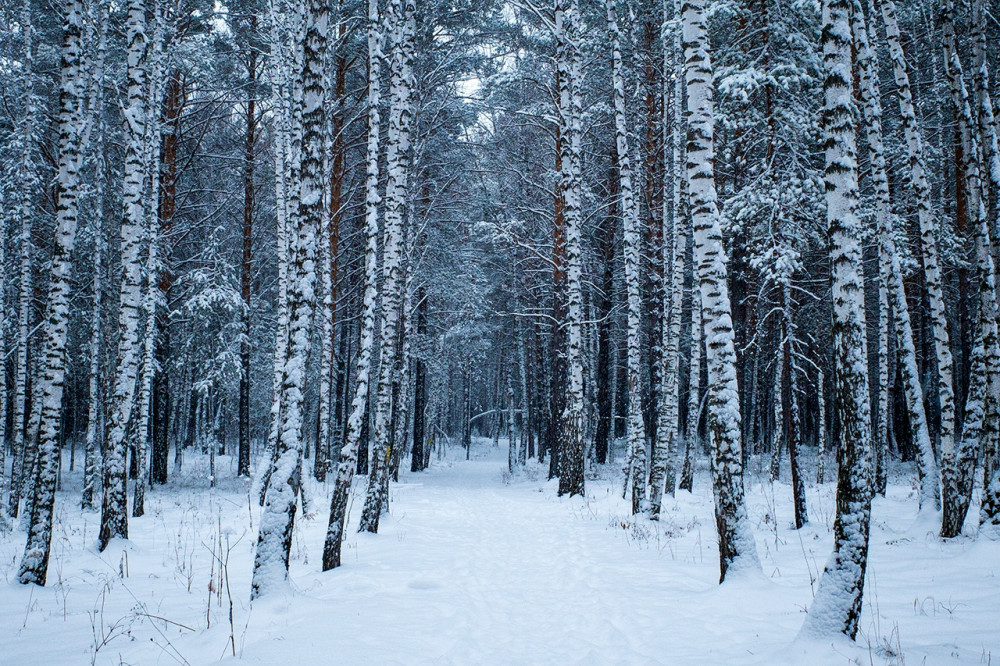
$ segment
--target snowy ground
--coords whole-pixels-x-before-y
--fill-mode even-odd
[[[506,474],[506,452],[482,440],[469,463],[458,449],[424,473],[404,476],[392,491],[392,508],[378,536],[349,534],[342,569],[320,573],[329,488],[314,488],[313,519],[297,521],[289,592],[248,605],[250,577],[259,508],[248,504],[246,488],[236,483],[209,492],[196,456],[187,456],[188,475],[147,495],[147,516],[130,522],[131,541],[97,554],[95,544],[99,515],[76,509],[78,479],[70,474],[60,498],[53,558],[46,589],[20,586],[14,580],[25,536],[19,530],[0,538],[0,664],[208,664],[237,657],[252,664],[493,664],[497,663],[672,664],[987,664],[1000,657],[1000,542],[968,536],[945,544],[934,536],[935,525],[916,516],[916,501],[906,473],[897,474],[887,499],[876,499],[864,616],[856,647],[841,641],[808,644],[795,639],[832,541],[833,483],[809,487],[810,525],[798,532],[792,529],[790,487],[763,483],[750,473],[747,490],[764,576],[719,584],[711,494],[705,469],[696,478],[695,493],[666,499],[661,522],[631,518],[620,492],[620,474],[614,464],[588,480],[588,498],[560,498],[537,466],[510,480]],[[351,519],[358,521],[363,488],[358,485]],[[229,478],[228,459],[220,460],[220,477]]]

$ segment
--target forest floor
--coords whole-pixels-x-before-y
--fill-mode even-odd
[[[1000,659],[1000,542],[975,537],[971,520],[966,535],[945,544],[935,536],[934,516],[918,517],[909,467],[895,470],[887,498],[876,498],[863,616],[857,642],[796,640],[818,576],[832,547],[834,484],[808,485],[810,525],[793,530],[790,487],[749,470],[746,490],[764,574],[718,584],[718,558],[708,471],[699,469],[693,492],[665,498],[661,521],[631,517],[622,496],[619,464],[610,464],[589,474],[587,498],[560,498],[537,463],[512,477],[506,473],[506,449],[479,439],[468,462],[457,447],[420,474],[403,473],[378,535],[359,535],[350,527],[341,569],[320,573],[330,487],[312,486],[312,518],[297,518],[288,591],[248,604],[259,506],[249,504],[246,483],[234,480],[208,490],[205,459],[187,455],[185,473],[147,495],[147,516],[130,521],[130,542],[115,543],[101,555],[94,549],[100,514],[77,509],[79,477],[68,473],[61,494],[48,585],[43,589],[18,585],[14,579],[26,535],[18,529],[0,538],[0,664],[205,664],[237,658],[252,664],[811,664],[987,664]],[[358,479],[350,518],[355,526],[363,499],[364,479]],[[228,457],[217,461],[221,478],[230,478]]]

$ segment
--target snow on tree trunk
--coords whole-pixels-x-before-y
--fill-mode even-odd
[[[664,169],[664,196],[668,185],[672,185],[673,198],[665,205],[662,219],[664,248],[663,252],[662,311],[660,338],[662,371],[661,375],[656,433],[651,455],[650,496],[651,516],[659,515],[663,490],[673,497],[676,476],[673,462],[680,430],[679,417],[679,350],[683,293],[684,259],[682,254],[686,245],[679,213],[679,187],[681,178],[678,145],[672,141],[675,136],[679,142],[680,126],[669,128],[669,123],[664,122],[664,162],[672,165],[670,172]],[[664,72],[677,69],[672,61],[680,56],[679,29],[672,30],[675,36],[673,49],[668,48],[670,33],[668,17],[670,4],[677,5],[666,0],[663,4],[663,22],[661,28],[661,42],[664,55]],[[681,89],[676,84],[672,95],[670,85],[664,84],[663,109],[665,119],[672,102],[674,109],[674,122],[677,123]],[[670,160],[665,154],[670,146]]]
[[[60,64],[59,122],[56,225],[44,327],[42,371],[39,378],[40,416],[37,469],[27,540],[18,573],[19,583],[45,585],[51,544],[56,485],[61,451],[59,433],[66,369],[66,346],[69,318],[71,256],[78,224],[81,157],[84,131],[86,87],[81,69],[83,42],[84,7],[82,0],[74,0],[67,4]]]
[[[867,563],[872,491],[870,436],[870,414],[863,286],[861,276],[860,222],[856,213],[858,189],[854,122],[856,115],[852,93],[852,42],[849,18],[851,0],[823,0],[823,57],[825,68],[823,120],[825,135],[827,221],[829,228],[833,305],[833,330],[835,365],[835,407],[838,424],[838,456],[837,513],[834,526],[834,551],[826,565],[803,628],[804,633],[821,636],[842,633],[853,640],[858,630]]]
[[[582,197],[582,57],[580,53],[580,13],[578,0],[568,0],[563,13],[562,32],[565,76],[561,80],[560,96],[561,100],[564,156],[561,181],[565,205],[566,279],[567,328],[566,339],[566,401],[561,420],[562,444],[559,454],[559,495],[583,495],[585,454],[584,427],[583,291],[583,248],[582,229],[583,224]],[[557,33],[561,32],[557,20]]]
[[[689,389],[687,407],[687,420],[685,428],[685,447],[679,488],[692,492],[693,486],[694,464],[694,456],[700,445],[698,429],[701,405],[700,388],[701,362],[701,352],[703,328],[701,317],[700,298],[697,292],[698,288],[695,284],[692,289],[691,334],[691,344],[688,373],[689,381]]]
[[[2,498],[5,487],[6,469],[7,435],[6,427],[7,417],[7,389],[6,370],[7,348],[6,342],[7,328],[6,296],[7,292],[6,268],[6,229],[4,221],[0,221],[0,376],[0,435],[0,529],[5,528],[7,523],[6,516],[6,507],[3,503]],[[6,204],[3,188],[0,188],[0,211],[4,211]]]
[[[627,472],[632,489],[632,514],[640,512],[646,495],[645,466],[646,433],[641,411],[641,302],[639,277],[640,241],[639,233],[638,204],[635,198],[627,126],[626,98],[621,50],[621,34],[617,19],[616,0],[606,0],[606,12],[612,50],[612,82],[613,86],[616,151],[620,184],[620,197],[623,225],[625,280],[627,296],[627,360],[626,373],[628,390],[626,426],[626,436],[629,465]]]
[[[386,153],[387,180],[383,248],[381,303],[381,326],[379,342],[379,374],[377,387],[372,449],[372,465],[360,527],[360,531],[377,532],[381,514],[388,506],[387,479],[392,450],[390,443],[390,421],[393,379],[396,361],[403,279],[403,229],[408,191],[410,128],[412,117],[411,93],[413,84],[411,66],[415,25],[415,6],[413,0],[389,0],[389,25],[393,26],[392,58],[390,64],[390,109]]]
[[[946,74],[949,81],[962,149],[965,187],[973,230],[979,287],[979,316],[977,340],[973,355],[973,372],[979,369],[979,374],[971,374],[969,398],[981,404],[968,410],[973,416],[956,448],[954,441],[949,449],[943,440],[940,447],[942,485],[942,516],[941,537],[950,539],[960,534],[970,504],[977,455],[981,447],[988,452],[997,450],[997,402],[1000,397],[1000,347],[997,340],[995,267],[993,260],[978,156],[979,150],[974,130],[976,126],[958,52],[954,24],[954,1],[944,3],[944,59]],[[987,387],[985,394],[980,393],[983,384]]]
[[[144,513],[145,489],[149,482],[149,434],[152,382],[155,371],[154,357],[156,337],[156,316],[160,269],[158,255],[158,204],[160,188],[160,164],[161,124],[153,114],[160,108],[162,98],[163,40],[163,18],[158,2],[153,11],[155,24],[151,57],[148,105],[152,116],[146,126],[144,161],[150,184],[149,196],[146,200],[145,229],[147,252],[145,275],[145,291],[143,303],[144,326],[139,396],[134,418],[137,422],[137,439],[134,444],[134,454],[138,459],[138,474],[135,480],[132,517],[141,517]]]
[[[826,412],[825,391],[825,375],[823,369],[819,367],[816,385],[817,391],[818,413],[817,436],[817,483],[821,484],[825,482],[825,468],[827,444]]]
[[[988,201],[987,190],[987,180],[992,187],[995,197],[1000,196],[1000,147],[997,135],[997,125],[990,94],[989,66],[986,57],[985,11],[984,0],[972,0],[973,11],[971,29],[973,45],[975,75],[975,99],[984,167],[986,171],[982,187],[982,200],[984,204]],[[980,511],[981,526],[1000,526],[1000,443],[994,432],[993,437],[988,441],[984,441],[983,460],[983,492]],[[996,410],[1000,410],[1000,398],[991,383],[990,400],[990,416],[994,421],[999,417]],[[1000,200],[994,210],[995,218],[993,229],[1000,228]],[[995,377],[992,373],[989,381],[994,381]],[[990,368],[991,373],[997,372]]]
[[[272,106],[275,110],[275,142],[274,157],[277,240],[277,324],[272,381],[272,397],[268,437],[253,487],[262,506],[274,467],[281,420],[282,396],[282,372],[286,362],[288,347],[288,292],[289,234],[297,221],[297,191],[294,186],[293,165],[296,161],[293,152],[294,96],[291,70],[297,45],[289,43],[288,34],[295,35],[297,28],[294,24],[298,12],[289,11],[286,3],[278,4],[282,0],[272,0],[269,10],[269,29],[272,48]]]
[[[673,172],[672,195],[671,199],[674,234],[673,278],[675,292],[673,305],[677,310],[678,322],[683,299],[683,283],[688,251],[691,245],[691,236],[685,199],[686,180],[685,175],[686,149],[684,141],[685,127],[685,107],[684,70],[681,16],[681,0],[674,0],[674,13],[678,24],[674,30],[673,46],[674,60],[673,118],[671,143]],[[700,406],[701,343],[702,338],[701,303],[696,279],[691,287],[691,338],[688,363],[688,385],[687,420],[684,429],[684,450],[678,487],[692,492],[694,466],[693,457],[698,441],[698,430]],[[678,435],[681,426],[678,421]]]
[[[255,184],[255,157],[258,119],[257,115],[258,69],[257,50],[255,45],[247,44],[246,65],[248,81],[248,99],[245,106],[245,136],[243,162],[243,191],[244,196],[241,235],[240,291],[242,304],[241,321],[239,403],[238,430],[239,434],[237,476],[250,477],[251,432],[250,425],[251,355],[252,281],[254,213],[256,193]],[[256,16],[250,18],[251,33],[257,32],[258,20]],[[280,137],[276,142],[275,153],[281,152]],[[283,201],[277,208],[283,208]]]
[[[784,355],[782,349],[785,345],[783,340],[779,347],[775,367],[772,397],[773,401],[773,427],[771,445],[771,455],[769,469],[769,477],[772,482],[778,479],[780,474],[781,448],[784,426],[783,401],[782,395],[783,391],[783,381]]]
[[[31,10],[33,0],[24,0],[20,15],[24,57],[23,80],[26,94],[24,116],[16,134],[20,150],[17,180],[17,185],[20,190],[17,200],[17,218],[20,223],[20,266],[18,308],[18,326],[13,421],[14,437],[8,514],[12,519],[18,516],[25,476],[31,465],[31,459],[26,450],[27,406],[28,355],[31,300],[33,289],[31,258],[32,251],[31,220],[37,183],[34,154],[36,115],[33,66],[33,32]]]
[[[974,103],[979,126],[980,146],[983,156],[983,167],[986,171],[983,187],[985,193],[987,187],[985,181],[989,181],[996,196],[1000,196],[1000,144],[990,89],[989,65],[986,56],[987,51],[985,26],[986,22],[985,0],[972,0],[972,18],[970,28],[973,46],[973,60],[975,86]],[[1000,227],[1000,203],[994,209],[996,227]],[[987,198],[984,193],[983,199]]]
[[[729,571],[757,570],[760,566],[744,498],[740,411],[732,319],[727,280],[727,261],[724,250],[714,173],[713,75],[703,0],[685,0],[682,4],[683,34],[688,113],[687,176],[694,233],[694,257],[702,310],[708,372],[708,428],[712,445],[712,468],[716,523],[719,539],[720,565],[720,581],[724,581]]]
[[[378,290],[378,207],[380,202],[379,189],[380,92],[383,38],[377,0],[368,0],[367,35],[368,59],[368,122],[366,148],[364,290],[362,309],[362,318],[354,392],[347,424],[346,442],[341,451],[323,554],[323,571],[341,566],[341,550],[353,477],[357,468],[358,452],[367,412]]]
[[[102,513],[98,547],[103,551],[113,538],[128,538],[127,492],[127,452],[126,429],[133,412],[139,358],[138,354],[139,314],[141,303],[141,273],[140,254],[144,225],[143,189],[145,172],[144,148],[147,114],[145,94],[147,49],[145,0],[129,0],[127,7],[126,29],[127,59],[127,94],[125,102],[125,161],[123,177],[124,187],[122,201],[124,212],[121,227],[121,255],[122,271],[119,312],[118,366],[115,374],[110,423],[105,452]]]
[[[287,578],[294,520],[301,484],[304,390],[315,294],[316,237],[324,217],[324,176],[323,161],[324,135],[327,128],[325,116],[325,51],[329,29],[329,5],[321,0],[310,0],[306,7],[305,26],[301,31],[301,155],[297,203],[297,226],[289,239],[288,292],[288,331],[287,354],[282,372],[279,439],[276,444],[273,469],[261,517],[254,566],[251,597],[258,598],[278,589]]]
[[[101,380],[103,339],[102,334],[102,312],[104,297],[104,255],[106,242],[104,228],[104,146],[105,130],[103,122],[104,98],[104,65],[106,54],[106,13],[101,3],[95,3],[96,14],[90,17],[91,24],[95,23],[97,48],[96,57],[88,63],[91,67],[89,112],[91,127],[96,130],[96,136],[90,147],[88,158],[94,163],[93,220],[94,249],[92,258],[94,270],[89,350],[88,416],[85,446],[84,476],[81,506],[85,509],[94,509],[94,495],[100,480],[101,470],[101,452],[103,404]],[[91,39],[96,38],[91,30]]]
[[[782,284],[782,329],[784,344],[781,351],[788,374],[789,394],[789,423],[788,436],[786,444],[789,452],[790,470],[793,494],[793,500],[796,529],[803,527],[808,521],[808,517],[805,490],[800,458],[801,446],[801,421],[798,400],[798,368],[796,364],[797,355],[793,345],[795,326],[793,319],[793,304],[791,292],[791,276],[787,275]]]
[[[916,118],[906,61],[900,43],[900,35],[895,12],[895,3],[891,0],[880,0],[888,48],[892,63],[899,101],[901,121],[907,148],[910,182],[916,200],[925,284],[928,293],[937,367],[937,387],[940,415],[940,450],[946,451],[954,447],[955,417],[953,382],[953,365],[942,292],[941,271],[938,261],[936,224],[932,209],[931,192],[926,171],[923,140]],[[920,467],[922,485],[930,486],[922,497],[934,496],[936,504],[940,498],[938,471],[922,463]]]
[[[920,505],[932,506],[936,500],[937,484],[930,482],[936,480],[936,466],[924,408],[924,397],[917,366],[915,348],[900,263],[894,237],[893,221],[881,122],[882,112],[874,56],[871,50],[868,30],[859,0],[855,0],[853,7],[853,36],[856,50],[861,101],[869,148],[872,181],[875,194],[877,234],[879,244],[880,304],[883,297],[881,292],[885,291],[886,311],[890,303],[894,314],[897,343],[897,351],[911,431],[917,448],[917,461],[921,474]],[[880,431],[875,437],[876,455],[888,448],[887,428],[888,404],[882,405],[882,400],[888,401],[888,364],[887,351],[880,350],[880,398],[878,427]]]

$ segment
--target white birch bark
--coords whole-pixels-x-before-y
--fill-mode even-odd
[[[819,367],[817,381],[818,420],[817,431],[817,483],[821,484],[825,482],[825,471],[827,440],[826,415],[825,388],[825,374],[822,368]]]
[[[980,146],[983,156],[983,167],[985,171],[983,189],[985,194],[987,180],[996,196],[1000,196],[1000,143],[998,137],[997,121],[995,116],[990,89],[990,74],[987,60],[985,0],[972,0],[972,20],[970,28],[973,46],[973,61],[975,88],[974,96],[975,114],[978,120],[980,141]],[[994,210],[994,228],[1000,228],[1000,202]],[[988,198],[984,195],[984,201]]]
[[[971,417],[960,441],[948,448],[943,441],[940,447],[942,510],[941,536],[947,539],[961,534],[971,497],[976,460],[980,447],[987,452],[996,450],[998,442],[997,404],[1000,399],[1000,348],[998,344],[995,269],[982,187],[977,137],[974,132],[976,125],[958,51],[954,23],[954,1],[950,0],[944,4],[944,59],[946,75],[949,80],[962,148],[963,172],[973,233],[979,286],[979,320],[976,346],[983,346],[973,352],[973,370],[981,374],[970,374],[969,399],[986,405],[967,409]],[[979,393],[984,385],[986,393]]]
[[[566,153],[563,160],[562,188],[565,205],[564,209],[567,271],[566,276],[567,331],[566,342],[567,395],[563,414],[561,415],[562,449],[559,453],[559,494],[584,495],[584,469],[585,459],[584,424],[583,295],[582,196],[582,58],[580,52],[580,8],[577,0],[567,0],[564,13],[561,38],[564,42],[565,70],[560,92],[563,127],[563,146]]]
[[[412,78],[411,65],[415,24],[415,5],[413,0],[390,0],[388,7],[389,25],[393,26],[392,57],[390,63],[390,107],[386,154],[387,181],[383,243],[381,306],[381,325],[379,347],[379,366],[372,445],[372,465],[360,527],[361,531],[377,532],[381,514],[388,506],[388,473],[392,452],[389,442],[393,376],[396,364],[397,345],[403,282],[403,228],[408,192]]]
[[[852,38],[849,20],[851,0],[823,0],[823,59],[825,68],[823,124],[825,137],[827,221],[829,228],[833,300],[833,329],[835,364],[835,407],[839,422],[837,512],[834,527],[834,552],[827,562],[802,631],[809,635],[826,636],[842,633],[853,640],[858,630],[867,562],[872,490],[870,436],[870,413],[863,285],[861,275],[860,223],[856,211],[858,192],[856,145],[854,125],[856,115],[852,93]]]
[[[679,185],[679,170],[677,149],[672,140],[680,130],[664,121],[664,163],[672,166],[672,170],[664,169],[663,187],[664,207],[662,218],[663,255],[662,312],[660,336],[661,358],[661,370],[657,424],[651,457],[650,492],[651,516],[659,515],[663,490],[673,497],[675,484],[674,457],[680,430],[679,417],[679,345],[683,288],[683,226],[680,222],[678,200],[667,197],[668,185],[675,191]],[[679,25],[672,32],[668,18],[670,4],[674,5],[675,18],[679,18],[676,1],[664,0],[661,33],[664,72],[677,71],[674,61],[681,52],[679,45]],[[674,95],[670,94],[671,87],[665,74],[662,101],[665,120],[670,107],[679,103],[675,86]],[[671,32],[676,36],[673,50],[669,47]],[[675,107],[674,122],[678,119]]]
[[[160,184],[160,145],[162,132],[161,125],[157,116],[162,102],[163,46],[163,18],[159,2],[155,2],[153,9],[154,26],[150,58],[150,82],[148,96],[149,119],[147,123],[144,152],[144,167],[148,175],[150,188],[146,198],[145,229],[147,252],[145,271],[145,292],[143,296],[142,314],[144,318],[141,369],[137,407],[135,418],[137,422],[137,440],[135,444],[135,454],[138,459],[138,473],[134,487],[132,517],[144,516],[144,500],[146,487],[149,483],[149,447],[151,390],[153,377],[155,373],[154,358],[156,335],[156,310],[159,291],[158,226],[158,207]]]
[[[341,563],[341,550],[353,477],[357,466],[359,443],[368,400],[378,289],[378,209],[380,201],[379,188],[380,92],[383,38],[377,0],[368,0],[367,33],[368,63],[368,122],[366,147],[364,291],[362,309],[362,320],[353,398],[347,424],[346,443],[341,451],[323,554],[323,571],[338,567]]]
[[[288,233],[297,212],[293,205],[292,155],[293,102],[291,88],[292,52],[296,46],[289,44],[289,35],[294,33],[289,22],[287,4],[281,0],[272,0],[269,4],[269,34],[272,51],[271,64],[272,107],[275,113],[274,177],[275,181],[277,259],[277,321],[272,380],[272,396],[268,437],[253,485],[253,491],[262,506],[274,466],[280,427],[282,396],[281,386],[282,374],[287,355],[288,329]]]
[[[626,98],[621,50],[621,33],[617,20],[616,0],[606,0],[606,12],[612,52],[612,75],[616,150],[620,183],[620,203],[623,222],[624,262],[627,299],[626,372],[628,391],[626,426],[626,438],[629,464],[628,479],[632,489],[632,514],[642,511],[646,495],[645,455],[646,445],[645,427],[641,411],[641,319],[642,309],[639,276],[640,247],[638,205],[635,197],[627,125]]]
[[[147,117],[145,92],[147,59],[146,6],[144,0],[129,0],[127,7],[126,30],[127,58],[127,94],[124,111],[125,123],[125,161],[123,179],[123,218],[121,226],[121,251],[122,273],[119,310],[118,366],[115,374],[111,416],[106,448],[101,526],[99,536],[99,548],[103,551],[113,538],[128,538],[127,491],[127,453],[126,428],[133,412],[139,358],[138,334],[142,292],[140,254],[144,225],[143,187],[145,174],[144,145]]]
[[[66,369],[66,342],[68,333],[71,259],[78,223],[81,157],[83,153],[81,143],[84,134],[86,87],[81,69],[83,45],[84,6],[82,0],[73,0],[66,7],[60,67],[59,124],[56,224],[44,328],[42,367],[38,389],[40,409],[37,473],[33,489],[28,535],[18,574],[19,583],[45,585],[51,545],[56,485],[59,468],[59,430]]]
[[[693,491],[694,455],[699,447],[698,427],[701,405],[700,390],[701,362],[701,351],[703,330],[700,298],[697,283],[692,288],[691,333],[691,345],[688,371],[689,383],[689,389],[687,407],[687,416],[684,439],[685,443],[684,457],[679,488]]]
[[[714,129],[713,108],[714,86],[706,19],[703,0],[684,0],[682,4],[683,36],[688,114],[687,175],[694,232],[694,258],[700,291],[709,382],[708,425],[712,446],[712,466],[716,521],[719,540],[721,578],[723,582],[730,571],[759,570],[760,566],[744,498],[740,407],[736,370],[733,326],[727,280],[727,259],[724,251],[714,172]]]
[[[251,597],[258,598],[279,589],[287,579],[294,520],[302,481],[301,475],[305,376],[309,351],[315,291],[316,236],[320,229],[324,215],[324,183],[323,156],[325,122],[325,98],[324,53],[329,31],[329,5],[321,0],[311,0],[302,8],[306,13],[301,35],[301,94],[301,156],[298,175],[297,226],[289,238],[288,291],[288,331],[287,354],[282,371],[280,429],[274,457],[274,463],[261,517],[254,563]]]
[[[20,151],[18,180],[17,217],[20,224],[20,265],[18,307],[18,323],[13,422],[14,435],[10,493],[7,513],[14,519],[18,516],[25,476],[31,465],[26,432],[28,425],[26,417],[30,312],[33,287],[31,261],[32,250],[31,219],[37,183],[34,164],[36,110],[34,94],[32,0],[23,0],[20,15],[23,45],[23,83],[25,91],[25,104],[24,117],[17,133]]]
[[[879,253],[880,305],[884,294],[887,320],[890,302],[894,314],[898,357],[912,435],[917,449],[917,461],[922,482],[919,497],[921,506],[933,507],[938,493],[936,466],[924,408],[924,395],[918,372],[914,342],[900,263],[894,237],[893,221],[881,121],[882,114],[876,66],[862,7],[859,0],[853,2],[852,23],[853,37],[857,54],[858,79],[860,83],[860,95],[868,142],[875,202]],[[874,438],[876,447],[887,450],[888,386],[887,339],[884,351],[880,349],[879,433]]]
[[[94,509],[94,495],[100,482],[102,456],[101,452],[103,404],[101,390],[103,337],[102,316],[104,296],[104,257],[106,242],[104,230],[104,144],[105,130],[103,122],[104,102],[104,66],[107,48],[106,39],[107,18],[103,3],[93,2],[91,8],[91,23],[95,25],[97,48],[96,57],[90,61],[91,71],[89,111],[92,125],[97,134],[88,155],[94,164],[94,176],[92,232],[94,236],[94,249],[93,260],[94,270],[89,353],[88,418],[85,445],[84,478],[81,505],[84,509]]]
[[[769,477],[772,482],[778,479],[780,474],[781,448],[784,430],[784,419],[782,394],[784,365],[784,355],[782,349],[785,341],[780,342],[775,365],[772,397],[773,403],[773,429],[771,443],[771,457],[769,469]]]
[[[917,205],[925,283],[928,294],[935,346],[937,369],[937,389],[940,414],[940,449],[946,451],[954,447],[955,419],[953,380],[953,365],[942,291],[941,273],[937,249],[936,228],[926,167],[922,136],[916,118],[907,65],[900,43],[900,35],[895,12],[895,3],[891,0],[880,0],[888,48],[894,71],[902,125],[907,148],[910,179]],[[925,463],[921,468],[922,475],[921,483],[930,487],[927,494],[933,491],[937,503],[940,494],[937,469],[930,469]]]

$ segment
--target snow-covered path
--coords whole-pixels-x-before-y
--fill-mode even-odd
[[[987,663],[1000,652],[1000,543],[968,537],[941,544],[930,525],[914,522],[916,502],[906,475],[896,477],[888,499],[876,499],[868,584],[858,646],[793,642],[811,599],[810,579],[818,575],[831,546],[833,484],[809,488],[811,524],[799,532],[792,529],[790,490],[747,476],[748,502],[764,569],[762,577],[719,584],[711,496],[706,469],[695,478],[695,492],[666,500],[661,522],[632,518],[620,494],[619,471],[612,464],[588,481],[588,498],[560,498],[537,464],[511,480],[505,476],[506,451],[483,440],[467,463],[459,449],[424,473],[408,474],[392,487],[392,507],[377,536],[349,531],[341,569],[319,572],[329,488],[313,488],[315,517],[297,520],[288,592],[248,604],[250,577],[259,507],[249,506],[244,485],[208,491],[196,455],[188,460],[188,475],[149,495],[147,517],[131,521],[131,540],[99,554],[93,549],[99,515],[75,508],[76,480],[69,475],[60,503],[52,571],[46,589],[29,589],[12,582],[25,535],[21,532],[0,536],[0,658],[0,664],[208,664],[232,658],[231,633],[240,659],[253,664],[793,664],[903,663],[953,664]],[[365,489],[360,478],[350,516],[356,526]],[[212,552],[226,554],[226,540],[233,545],[223,572]],[[226,577],[232,596],[232,629],[230,622]]]

